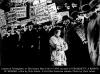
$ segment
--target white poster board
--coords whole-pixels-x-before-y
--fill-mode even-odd
[[[23,7],[14,7],[10,9],[13,11],[15,11],[17,19],[18,18],[25,18],[26,16],[26,6],[21,6]]]
[[[50,14],[52,14],[55,13],[53,14],[57,13],[57,10],[56,5],[57,4],[53,3],[49,5],[48,6],[48,10]]]
[[[53,21],[58,19],[58,17],[56,5],[57,4],[53,3],[49,5],[48,4],[48,9],[50,16],[52,22],[53,19]]]
[[[46,2],[39,4],[35,6],[35,12],[36,20],[37,24],[44,23],[44,22],[48,22],[50,20],[50,16],[48,10],[48,8]]]

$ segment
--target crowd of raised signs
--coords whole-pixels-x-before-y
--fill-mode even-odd
[[[46,13],[45,9],[46,10],[43,5],[45,3],[38,4],[38,6],[38,8],[35,8],[37,5],[33,6],[32,6],[31,7],[32,3],[27,3],[29,2],[25,3],[8,3],[12,5],[9,6],[11,6],[9,11],[7,12],[5,12],[5,10],[0,9],[0,13],[3,13],[2,14],[2,15],[0,14],[0,33],[2,38],[5,36],[9,37],[11,35],[18,34],[19,36],[19,41],[21,37],[21,33],[23,33],[27,31],[29,29],[30,32],[33,29],[40,30],[42,27],[45,31],[49,31],[54,28],[58,26],[58,25],[55,25],[59,23],[64,23],[64,21],[67,26],[70,23],[68,19],[66,23],[65,20],[63,18],[64,16],[68,16],[69,18],[70,14],[70,10],[71,11],[76,9],[77,12],[78,10],[79,9],[77,4],[73,3],[71,5],[73,6],[69,6],[68,3],[65,3],[64,6],[58,6],[54,3],[53,3],[48,4],[49,5],[48,7],[52,6],[51,5],[53,4],[54,7],[51,7],[51,10],[50,9],[50,8],[48,9],[50,10],[50,12],[49,12],[52,16],[47,16],[49,15]],[[83,15],[82,15],[83,17],[80,16],[78,16],[78,20],[81,20],[85,18],[82,18],[85,16]],[[81,31],[76,33],[79,33],[79,35],[82,34],[84,34],[82,30],[82,32]],[[15,10],[16,14],[12,12],[12,10]],[[84,21],[80,21],[82,25],[83,23],[84,25]],[[49,21],[48,20],[48,17],[52,18]],[[38,10],[38,9],[42,9],[42,8],[45,10]],[[37,20],[39,23],[39,24],[35,21]],[[51,17],[54,15],[56,17],[52,17],[54,18]],[[64,25],[59,25],[61,26],[65,27],[64,26]],[[75,20],[72,17],[73,21]],[[49,22],[49,24],[47,23],[44,22],[48,22]],[[75,23],[77,24],[77,22],[72,22]],[[1,20],[2,18],[4,21]],[[33,7],[33,10],[31,8]],[[34,11],[34,8],[36,9]],[[29,7],[30,9],[27,8]],[[26,9],[25,7],[26,5]],[[59,10],[59,14],[58,12]],[[37,15],[34,15],[35,14]]]
[[[7,36],[7,37],[11,35],[14,35],[16,32],[19,36],[21,33],[20,33],[22,31],[25,32],[27,29],[31,28],[32,29],[35,28],[36,25],[39,28],[43,27],[46,31],[49,30],[50,31],[51,29],[54,28],[56,24],[60,22],[62,22],[62,18],[64,17],[60,15],[57,14],[58,15],[53,18],[53,20],[50,20],[48,21],[48,20],[45,20],[46,18],[41,18],[41,16],[43,16],[43,17],[49,17],[45,15],[45,13],[44,13],[45,11],[43,12],[43,10],[37,11],[37,13],[39,13],[39,14],[37,14],[40,17],[40,21],[38,17],[38,21],[41,22],[41,19],[44,19],[44,20],[42,20],[43,22],[38,24],[38,25],[37,22],[34,21],[35,20],[33,16],[34,16],[34,14],[31,15],[31,12],[34,13],[34,12],[31,11],[31,12],[28,11],[28,9],[27,10],[28,6],[31,6],[31,4],[30,3],[24,3],[24,4],[23,3],[21,4],[21,3],[16,3],[15,5],[14,3],[8,3],[11,4],[11,6],[10,8],[9,11],[5,12],[5,10],[0,9],[0,13],[2,13],[2,15],[0,14],[1,19],[0,19],[0,33],[2,38],[5,36]],[[53,11],[53,8],[51,7],[52,8],[51,11],[53,13],[57,12],[57,10],[60,10],[60,7],[58,6],[58,7],[54,6],[54,11]],[[14,9],[14,6],[16,7],[16,4],[18,7],[15,12],[17,13],[17,15],[19,15],[19,17],[15,15],[15,13],[12,12],[12,9]],[[27,5],[27,8],[25,8],[26,9],[21,11],[21,7],[22,7],[22,9],[24,9],[23,5]],[[41,25],[44,24],[47,21],[47,22],[52,22],[50,24]],[[43,15],[41,15],[41,11],[42,11]],[[51,4],[54,4],[54,3],[51,3]],[[42,3],[40,7],[42,6]],[[17,11],[17,10],[20,10],[20,11]],[[22,14],[24,14],[23,16]],[[19,20],[20,18],[21,20]],[[31,24],[29,24],[30,22]],[[66,3],[65,3],[66,6]],[[75,7],[75,4],[74,4]],[[56,10],[55,7],[56,7]],[[57,23],[54,22],[57,22]],[[64,14],[62,13],[62,14]],[[69,15],[67,14],[67,15]],[[16,17],[18,17],[16,18]],[[4,20],[2,21],[2,20]],[[22,5],[22,6],[21,5]],[[20,6],[21,6],[21,7]],[[37,8],[38,9],[38,8]],[[30,9],[29,9],[30,10]],[[22,16],[21,15],[22,15]],[[28,16],[29,15],[29,16]],[[58,22],[57,21],[58,21]],[[37,30],[38,30],[38,29]]]
[[[8,11],[3,10],[5,9],[0,9],[0,33],[2,40],[2,48],[4,49],[3,52],[4,52],[3,54],[4,56],[2,57],[9,58],[9,60],[8,59],[7,59],[4,61],[8,63],[8,61],[13,64],[13,61],[20,61],[18,62],[22,61],[23,64],[27,58],[27,61],[32,63],[37,60],[40,61],[42,61],[46,63],[48,62],[44,60],[41,60],[41,58],[49,60],[50,55],[48,48],[49,50],[49,40],[52,35],[51,35],[54,28],[59,27],[62,29],[64,35],[66,35],[66,31],[67,33],[70,29],[71,30],[73,31],[69,32],[70,34],[71,35],[77,33],[81,40],[82,41],[84,42],[86,40],[85,36],[84,27],[85,22],[84,21],[84,17],[86,17],[86,13],[85,15],[84,12],[77,14],[77,13],[79,10],[79,5],[78,5],[74,3],[73,2],[70,6],[68,3],[64,3],[63,5],[59,6],[56,5],[56,3],[45,3],[45,2],[35,5],[31,5],[33,4],[28,2],[24,3],[13,3],[9,2],[8,4],[9,6],[7,7],[9,7]],[[72,42],[77,42],[77,37],[76,40],[73,35],[72,37],[69,36],[70,41],[69,44],[71,44],[72,39],[75,39],[75,41]],[[39,60],[38,60],[38,56],[30,57],[34,55],[39,55],[42,54]],[[75,13],[75,14],[71,15],[71,13]],[[76,48],[72,47],[70,48],[74,49]],[[97,11],[100,10],[98,7]],[[35,60],[31,60],[29,59],[35,59]],[[18,60],[19,57],[21,60]],[[10,60],[14,59],[13,60],[12,62],[11,61]],[[74,11],[78,11],[76,13]],[[27,55],[25,54],[30,53]],[[75,29],[75,31],[72,30]],[[67,36],[62,36],[65,37]],[[67,42],[66,38],[65,39]],[[79,56],[78,53],[77,55]],[[12,57],[14,56],[15,58]],[[43,58],[46,57],[48,58]],[[76,37],[78,36],[74,36]],[[78,44],[77,46],[79,46]],[[79,51],[81,51],[80,49]],[[15,11],[12,11],[13,10]],[[16,50],[13,50],[14,49]],[[46,52],[48,53],[45,53]]]

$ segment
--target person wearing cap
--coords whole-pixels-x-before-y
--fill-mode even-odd
[[[52,61],[54,66],[67,66],[67,60],[66,62],[67,59],[65,53],[66,50],[68,50],[68,46],[66,42],[65,42],[63,38],[60,37],[61,33],[61,31],[62,30],[58,29],[54,32],[54,35],[50,38],[49,43],[50,41],[51,51],[51,61]]]

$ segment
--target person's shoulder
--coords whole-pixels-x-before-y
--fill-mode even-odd
[[[59,39],[63,40],[62,36],[61,38],[60,36]]]
[[[51,38],[55,38],[54,34],[52,37],[51,35]]]
[[[54,36],[53,35],[50,39],[52,40],[53,38],[53,40],[57,38]]]

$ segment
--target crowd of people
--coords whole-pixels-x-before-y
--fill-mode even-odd
[[[88,17],[88,13],[90,12],[82,12],[80,13],[76,12],[72,12],[68,18],[68,16],[64,16],[60,22],[55,21],[51,21],[44,23],[40,24],[36,24],[31,21],[29,21],[26,25],[22,26],[23,25],[19,25],[16,27],[14,27],[10,25],[1,27],[0,29],[1,34],[0,39],[1,44],[0,48],[2,52],[1,66],[9,66],[13,65],[14,66],[18,65],[29,66],[29,65],[32,66],[52,66],[93,66],[92,62],[91,61],[88,49],[87,30],[87,26],[90,21],[92,17]],[[95,13],[98,14],[100,14],[96,12],[99,10],[96,10]]]
[[[4,60],[6,57],[6,60],[1,63],[11,63],[9,64],[17,63],[18,65],[18,60],[20,65],[21,61],[23,61],[22,63],[23,65],[26,61],[26,65],[27,63],[31,64],[29,63],[34,63],[35,61],[40,59],[40,55],[42,52],[42,54],[45,52],[43,52],[47,46],[48,42],[46,42],[48,40],[45,40],[49,37],[47,35],[48,31],[44,31],[46,30],[42,28],[44,27],[39,27],[38,25],[34,26],[33,26],[34,24],[29,22],[24,28],[20,28],[22,27],[20,25],[17,30],[12,29],[10,32],[9,31],[5,31],[9,33],[4,33],[6,34],[3,36],[1,42],[2,40],[2,49],[3,51],[1,52],[5,54],[3,54]],[[45,47],[44,42],[46,45]],[[47,52],[46,54],[48,55]],[[12,31],[14,32],[11,32]],[[43,48],[43,51],[42,50]],[[40,52],[41,50],[41,53]]]
[[[2,36],[2,56],[3,54],[2,60],[2,64],[5,65],[11,64],[12,65],[20,65],[18,64],[25,65],[37,65],[35,66],[44,65],[51,65],[60,66],[75,65],[73,64],[77,65],[83,62],[82,61],[81,59],[79,62],[80,56],[79,59],[77,53],[80,51],[81,53],[83,47],[81,47],[83,44],[80,38],[77,34],[73,26],[73,25],[70,24],[70,26],[64,27],[64,25],[63,23],[55,24],[54,26],[50,25],[52,26],[45,25],[47,26],[39,25],[35,25],[31,22],[29,22],[26,26],[22,28],[20,25],[17,30],[15,29],[9,30],[11,31],[7,30],[4,36]],[[53,49],[55,50],[55,52],[52,52],[51,45],[50,45],[51,43],[49,42],[53,35],[55,39],[53,42],[56,44],[53,45],[55,45],[60,43],[62,44],[61,47],[64,46],[63,44],[63,40],[65,45],[66,44],[64,50],[62,48],[61,50],[58,44],[58,48],[57,47],[54,47],[57,49]],[[56,32],[55,28],[62,28],[60,29],[62,33],[61,36],[61,38],[59,34],[58,38],[56,38]],[[60,58],[62,62],[63,59],[63,63],[57,62],[56,63],[55,58],[58,58],[58,62]],[[76,58],[78,58],[77,61],[75,63],[74,58]],[[70,30],[67,33],[66,28]],[[77,41],[80,41],[82,45],[78,45],[81,44]],[[76,47],[76,42],[78,42],[78,44]],[[58,41],[58,42],[55,43],[55,41],[55,40]],[[88,50],[86,50],[87,52],[88,55]],[[56,53],[56,51],[59,53],[59,54]],[[86,54],[84,50],[83,50],[85,54]],[[55,56],[57,55],[61,55],[59,56]],[[54,60],[54,64],[52,64],[53,62]],[[60,38],[60,40],[59,41],[58,39]],[[82,56],[81,58],[84,56],[80,55]],[[50,21],[49,24],[51,23]],[[49,23],[44,23],[47,24]],[[74,41],[75,39],[75,43]],[[76,53],[77,55],[76,57]],[[69,51],[66,51],[67,50]]]

